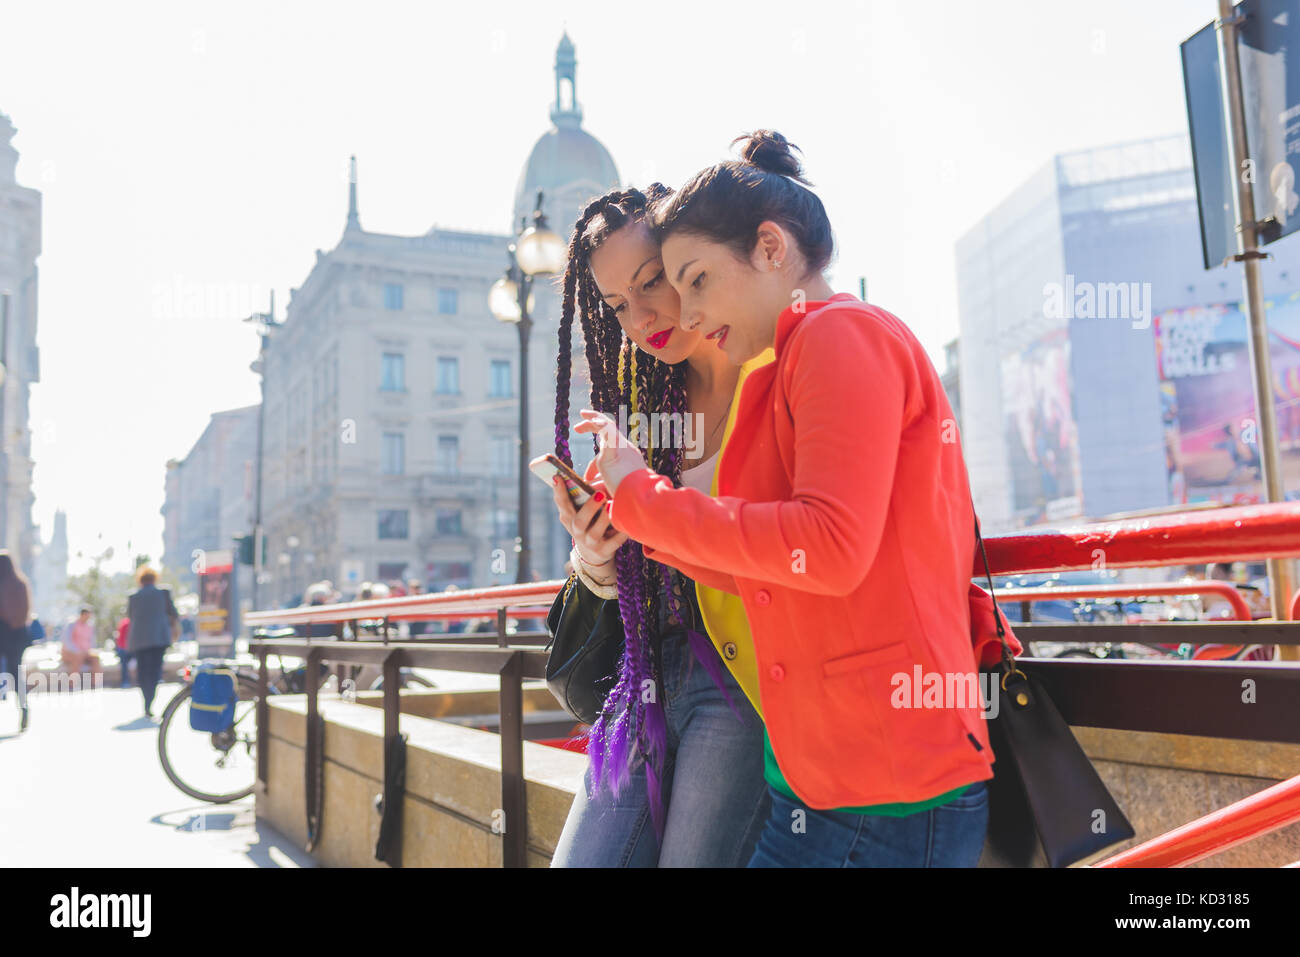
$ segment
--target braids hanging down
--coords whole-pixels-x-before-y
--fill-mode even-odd
[[[633,753],[645,760],[650,808],[658,837],[663,833],[662,783],[667,736],[659,655],[661,604],[666,601],[668,623],[686,630],[691,649],[735,710],[724,684],[720,662],[707,637],[691,627],[690,617],[683,606],[681,574],[644,556],[641,544],[628,540],[615,553],[619,606],[625,634],[624,652],[616,684],[607,697],[600,719],[592,726],[588,743],[595,792],[608,784],[616,795],[626,783]],[[563,283],[559,339],[555,425],[556,455],[569,465],[573,464],[569,443],[573,319],[579,312],[591,382],[590,407],[618,418],[620,405],[631,414],[675,413],[686,416],[685,362],[671,366],[641,351],[624,335],[612,308],[603,300],[590,271],[590,254],[618,229],[644,218],[649,205],[669,195],[670,190],[656,182],[644,190],[614,190],[590,202],[574,226]],[[684,450],[669,445],[648,449],[647,465],[679,486]]]

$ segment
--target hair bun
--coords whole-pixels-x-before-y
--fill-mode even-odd
[[[802,183],[810,185],[804,176],[802,166],[798,159],[791,151],[799,149],[778,132],[764,129],[745,134],[733,141],[733,145],[739,142],[743,144],[740,150],[742,161],[765,171],[785,176]]]

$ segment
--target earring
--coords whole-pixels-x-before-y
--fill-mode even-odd
[[[782,261],[777,260],[772,263],[773,267],[779,269],[782,265]]]

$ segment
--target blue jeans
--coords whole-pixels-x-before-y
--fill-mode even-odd
[[[567,818],[552,861],[552,867],[741,867],[748,861],[768,813],[769,801],[763,775],[763,724],[729,671],[718,661],[729,694],[744,722],[731,710],[704,668],[695,660],[683,632],[673,632],[663,638],[662,664],[668,751],[664,777],[665,827],[662,848],[657,842],[647,797],[644,764],[638,759],[617,799],[605,788],[592,800],[590,766]]]
[[[976,867],[985,841],[989,809],[987,782],[976,782],[958,797],[943,805],[902,817],[810,809],[773,789],[771,813],[748,867]]]

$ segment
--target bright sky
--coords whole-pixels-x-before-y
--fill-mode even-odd
[[[126,547],[160,556],[165,460],[185,455],[214,411],[257,402],[254,331],[239,321],[275,290],[281,319],[289,288],[303,283],[318,248],[331,248],[345,225],[347,156],[358,154],[361,222],[368,230],[415,235],[432,226],[505,232],[520,169],[534,140],[549,126],[554,49],[565,26],[576,45],[583,124],[609,148],[625,181],[677,183],[724,155],[733,136],[759,126],[778,129],[804,149],[807,170],[831,213],[839,244],[834,285],[856,293],[858,275],[868,276],[870,298],[910,323],[942,368],[941,345],[958,333],[953,242],[1055,153],[1187,129],[1178,44],[1216,15],[1212,0],[1023,0],[992,5],[971,2],[613,3],[228,2],[217,4],[4,1],[0,11],[0,107],[17,126],[18,181],[44,192],[44,250],[39,262],[42,381],[33,391],[36,518],[48,536],[55,508],[67,510],[72,553],[114,544],[125,569]]]

